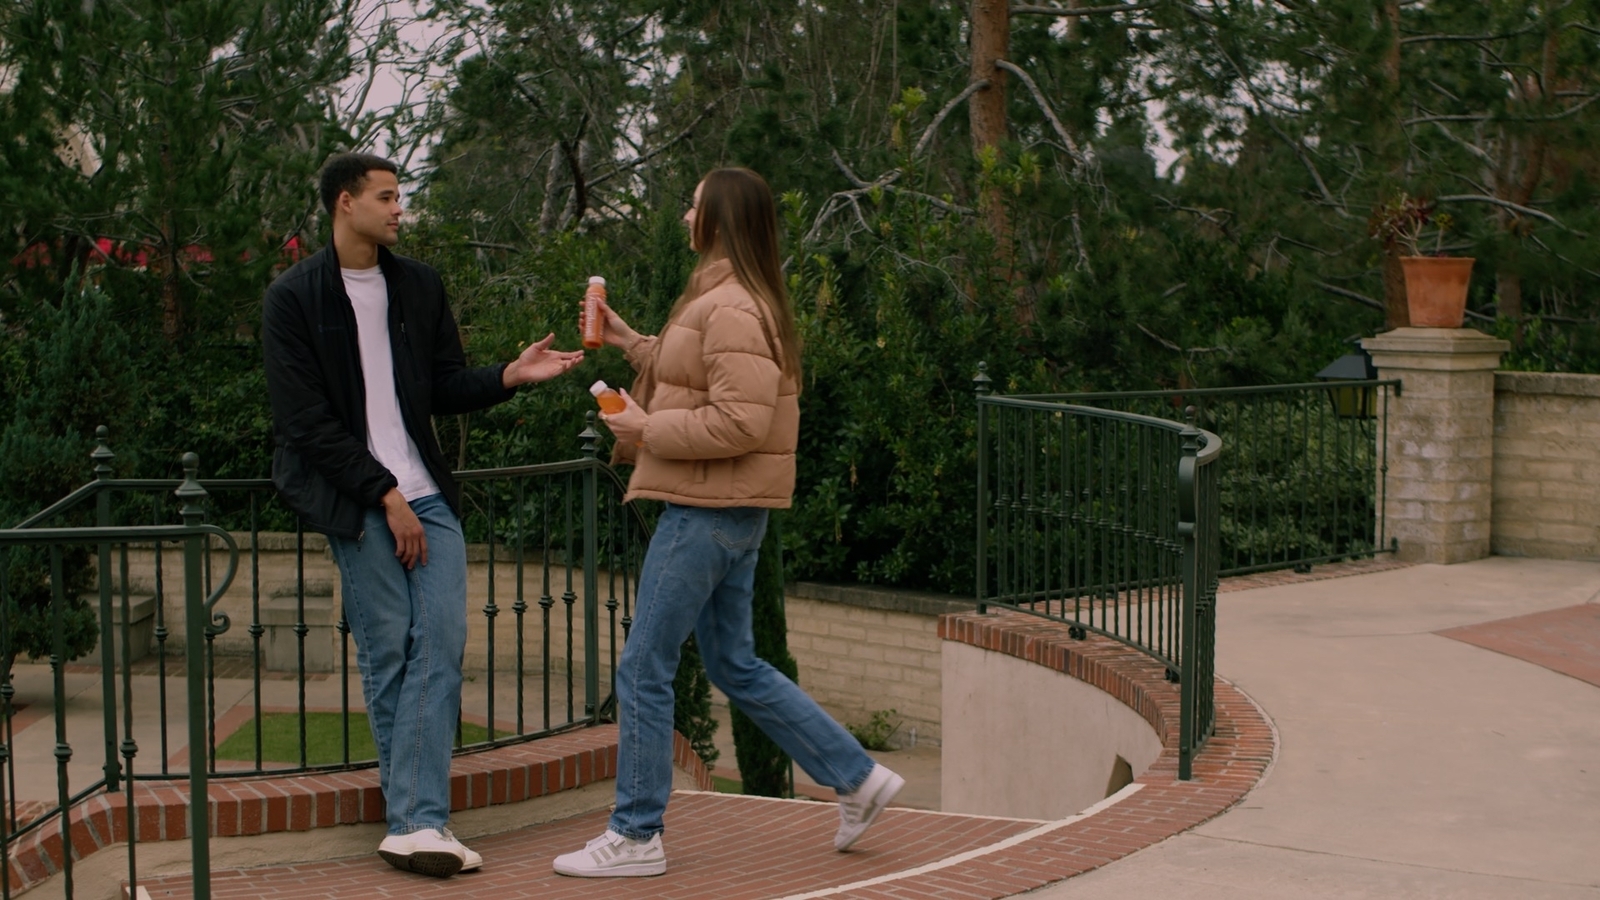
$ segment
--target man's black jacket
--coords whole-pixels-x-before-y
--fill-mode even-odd
[[[358,537],[366,511],[381,505],[381,499],[398,481],[368,450],[364,383],[357,337],[357,324],[332,244],[277,277],[265,294],[263,318],[263,344],[269,396],[274,422],[273,480],[287,504],[314,530],[343,537]],[[459,517],[459,488],[435,438],[430,417],[475,411],[509,399],[515,392],[502,387],[503,365],[467,369],[458,331],[436,270],[379,247],[379,260],[389,295],[389,327],[396,390],[405,427],[418,448],[426,468]]]

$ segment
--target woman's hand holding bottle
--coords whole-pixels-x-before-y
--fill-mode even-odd
[[[631,397],[626,390],[618,390],[614,394],[621,399],[623,405],[618,412],[608,412],[603,410],[615,402],[613,398],[607,397],[611,402],[604,404],[600,418],[612,432],[618,442],[630,442],[641,446],[648,415]]]
[[[603,319],[603,340],[605,345],[626,349],[636,343],[641,336],[625,322],[609,305],[602,297],[595,305]],[[579,326],[581,334],[586,324],[585,302],[580,300]]]

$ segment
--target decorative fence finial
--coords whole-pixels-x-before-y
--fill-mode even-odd
[[[185,475],[184,480],[176,490],[175,495],[184,502],[180,512],[187,524],[197,523],[204,514],[203,501],[209,494],[198,482],[198,455],[192,452],[185,452],[181,458]]]
[[[587,458],[596,458],[598,453],[598,442],[601,435],[595,428],[596,420],[596,413],[592,410],[585,413],[586,427],[579,435],[582,442],[582,455]]]
[[[110,476],[112,472],[111,464],[116,455],[108,447],[109,430],[104,424],[96,427],[97,448],[92,452],[91,457],[95,462],[94,473],[97,480],[104,480]]]

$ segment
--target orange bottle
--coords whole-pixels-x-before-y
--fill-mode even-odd
[[[612,414],[622,412],[626,407],[626,402],[616,390],[609,387],[602,379],[591,385],[590,391],[603,413]]]
[[[582,346],[587,349],[598,349],[604,345],[603,333],[604,323],[598,303],[606,298],[605,278],[598,276],[591,276],[584,297],[582,331]]]

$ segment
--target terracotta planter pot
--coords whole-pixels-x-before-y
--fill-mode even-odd
[[[1421,327],[1457,328],[1463,324],[1470,277],[1475,259],[1455,257],[1409,257],[1400,258],[1404,274],[1410,326]]]

